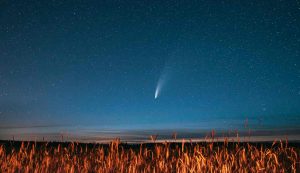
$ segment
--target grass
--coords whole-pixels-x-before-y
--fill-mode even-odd
[[[210,142],[194,143],[190,142],[172,143],[125,144],[121,144],[119,140],[115,140],[108,144],[97,144],[67,143],[25,142],[4,142],[0,143],[0,164],[1,172],[183,172],[280,172],[300,172],[300,167],[299,158],[300,150],[299,145],[292,145],[281,141],[270,143],[250,143],[230,142],[225,138],[223,142]]]

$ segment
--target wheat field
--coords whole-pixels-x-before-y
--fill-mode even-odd
[[[260,143],[248,143],[230,142],[226,139],[221,143],[212,142],[192,143],[183,141],[179,143],[170,143],[170,142],[146,144],[137,144],[133,145],[120,143],[120,140],[115,140],[106,145],[90,144],[82,144],[74,142],[66,143],[54,143],[16,142],[5,143],[0,144],[0,164],[1,172],[93,172],[183,172],[181,173],[190,172],[300,172],[299,156],[300,152],[297,146],[289,146],[288,141],[276,141],[267,145]]]

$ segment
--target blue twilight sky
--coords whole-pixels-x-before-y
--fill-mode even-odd
[[[180,129],[184,128],[211,129],[242,129],[245,120],[252,129],[270,128],[274,129],[289,128],[300,129],[300,2],[296,0],[246,1],[173,1],[169,0],[157,1],[128,1],[124,0],[94,1],[73,0],[59,1],[38,1],[0,0],[0,128],[7,128],[40,126],[93,128],[126,129]],[[159,97],[154,99],[156,87],[159,86]]]

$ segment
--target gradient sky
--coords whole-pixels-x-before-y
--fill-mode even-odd
[[[266,1],[172,1],[168,0],[158,1],[113,1],[84,1],[78,0],[54,1],[36,1],[2,0],[0,4],[0,128],[13,127],[49,126],[122,129],[165,129],[196,128],[200,129],[231,128],[242,128],[246,120],[252,129],[267,128],[279,129],[284,128],[300,128],[300,2],[295,0],[285,1],[278,0]],[[154,99],[155,89],[161,78],[164,84],[158,98]]]

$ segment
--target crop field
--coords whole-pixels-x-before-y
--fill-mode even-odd
[[[222,142],[207,142],[195,143],[183,141],[179,143],[169,143],[171,142],[159,143],[131,144],[120,143],[120,140],[115,140],[108,144],[89,144],[69,142],[63,142],[59,143],[55,142],[48,143],[44,142],[22,142],[2,141],[0,144],[0,164],[1,172],[101,172],[184,172],[283,172],[300,172],[300,151],[299,144],[295,143],[290,144],[286,141],[275,141],[272,143],[250,143],[228,142],[226,139]]]

